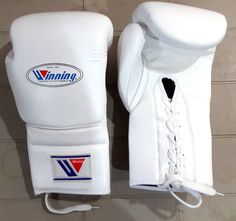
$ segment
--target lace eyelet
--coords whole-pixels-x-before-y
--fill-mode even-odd
[[[178,133],[178,128],[182,128],[182,125],[180,125],[181,119],[179,119],[180,111],[176,110],[174,104],[171,105],[165,108],[167,116],[166,123],[167,128],[169,132],[166,136],[169,141],[170,145],[168,151],[168,156],[170,161],[168,163],[169,168],[169,172],[165,174],[166,178],[170,177],[171,176],[181,174],[181,168],[183,168],[181,157],[184,157],[184,153],[182,156],[181,146],[180,148],[178,144],[179,142],[181,143],[182,138]]]

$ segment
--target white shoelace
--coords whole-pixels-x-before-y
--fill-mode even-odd
[[[99,207],[97,206],[93,206],[89,204],[84,204],[72,206],[60,209],[56,209],[51,206],[48,199],[49,195],[49,193],[46,193],[45,196],[45,204],[48,210],[53,213],[58,214],[66,214],[77,211],[77,212],[88,211],[92,210],[93,209],[99,209]]]
[[[166,173],[167,178],[170,176],[176,175],[176,174],[180,175],[181,174],[181,170],[180,169],[182,165],[181,155],[182,155],[181,151],[181,147],[178,145],[177,140],[178,139],[179,141],[180,137],[176,128],[179,125],[176,125],[176,120],[174,121],[175,117],[176,119],[177,114],[174,108],[168,107],[168,110],[166,107],[166,111],[168,116],[168,120],[166,121],[166,125],[169,131],[169,133],[167,136],[168,139],[170,143],[170,147],[167,154],[170,161],[169,162],[169,170],[167,174]]]
[[[174,198],[184,205],[190,208],[197,208],[201,205],[202,201],[202,197],[200,193],[184,187],[182,187],[183,190],[191,195],[197,200],[197,203],[196,204],[192,204],[188,203],[179,197],[173,190],[171,186],[175,186],[173,185],[169,185],[168,188],[169,191]]]
[[[177,113],[173,107],[169,106],[166,108],[167,116],[168,114],[168,119],[166,123],[166,125],[169,131],[170,132],[168,136],[167,136],[170,143],[170,147],[167,154],[170,161],[169,162],[169,169],[167,175],[166,173],[166,178],[168,178],[175,175],[181,175],[182,162],[182,158],[183,154],[181,152],[181,148],[178,144],[177,140],[181,139],[179,135],[178,130],[179,125],[176,125],[176,117]],[[197,200],[197,204],[192,204],[188,203],[182,199],[175,193],[173,189],[178,187],[173,183],[169,184],[168,189],[168,190],[174,198],[184,205],[190,208],[196,208],[200,206],[202,202],[202,197],[200,193],[192,190],[185,187],[181,186],[181,189],[185,192],[189,193],[191,195]]]

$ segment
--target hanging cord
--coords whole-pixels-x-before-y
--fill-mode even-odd
[[[197,201],[197,203],[195,204],[190,204],[185,201],[178,196],[173,190],[170,184],[168,187],[168,189],[169,191],[174,198],[184,205],[190,208],[197,208],[201,205],[202,201],[202,197],[200,193],[186,188],[182,187],[184,191],[188,193],[194,197]]]
[[[53,208],[49,202],[48,197],[49,197],[49,193],[46,193],[45,196],[45,204],[48,210],[53,213],[58,214],[66,214],[77,211],[77,212],[88,211],[92,210],[93,209],[98,209],[101,208],[97,206],[93,206],[89,204],[85,204],[77,205],[65,208],[59,209],[57,209]]]

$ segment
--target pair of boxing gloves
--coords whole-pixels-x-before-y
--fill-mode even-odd
[[[137,6],[132,15],[133,22],[122,31],[118,46],[119,92],[124,105],[129,112],[129,143],[130,187],[170,192],[180,202],[192,208],[198,207],[202,202],[201,193],[214,196],[216,192],[212,187],[211,131],[210,126],[211,69],[216,46],[222,41],[226,31],[226,20],[224,16],[215,12],[176,4],[155,2],[147,2]],[[105,76],[107,61],[107,51],[112,42],[113,30],[111,21],[105,15],[89,12],[53,12],[29,15],[16,19],[11,26],[10,34],[13,48],[6,57],[6,64],[8,76],[20,116],[26,122],[27,132],[27,141],[32,181],[35,194],[46,193],[45,202],[51,212],[60,213],[91,210],[93,206],[85,204],[63,209],[53,209],[48,202],[48,193],[85,194],[110,194],[109,142],[106,119],[106,97]],[[175,192],[187,192],[196,198],[196,203],[191,205],[181,199]]]

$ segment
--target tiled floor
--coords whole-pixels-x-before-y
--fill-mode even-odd
[[[194,210],[185,208],[177,204],[175,200],[167,194],[163,194],[147,191],[130,189],[128,185],[128,144],[127,140],[128,124],[128,115],[119,99],[116,86],[108,86],[108,120],[110,139],[110,148],[112,169],[111,174],[112,188],[111,195],[99,197],[83,197],[82,200],[101,206],[101,210],[95,210],[91,212],[87,212],[82,215],[78,213],[76,219],[93,220],[102,220],[106,219],[113,220],[188,220],[196,218],[201,217],[201,220],[236,220],[236,212],[234,209],[236,198],[236,180],[235,173],[236,161],[231,158],[236,155],[236,137],[233,135],[218,135],[223,131],[228,131],[228,134],[233,134],[234,128],[233,119],[226,115],[224,109],[214,112],[212,120],[216,119],[227,122],[222,129],[222,124],[215,124],[214,128],[217,133],[213,135],[213,159],[215,188],[221,192],[226,193],[225,197],[206,197],[201,208]],[[29,217],[36,220],[52,220],[56,218],[41,208],[43,204],[41,197],[34,198],[29,173],[28,159],[26,146],[24,125],[17,115],[12,96],[10,92],[10,87],[0,87],[0,103],[2,120],[0,123],[1,132],[0,153],[0,160],[1,164],[0,171],[0,213],[4,214],[4,220],[12,220],[16,213],[19,220],[24,220],[27,209],[31,210]],[[75,196],[69,197],[70,201],[64,196],[60,196],[61,201],[57,201],[55,205],[59,207],[66,205],[75,203],[81,199]],[[217,89],[213,89],[213,97],[219,97],[226,91],[234,93],[230,90],[228,91],[228,84],[222,86],[222,90]],[[212,101],[212,109],[220,108],[215,106],[219,102]],[[71,220],[75,219],[76,215],[74,214],[68,216]],[[8,211],[15,209],[13,214]],[[6,117],[2,112],[7,113]],[[217,91],[221,91],[218,96]]]
[[[227,35],[223,42],[217,49],[213,67],[212,82],[211,119],[213,135],[213,155],[214,185],[217,191],[225,193],[225,197],[206,197],[200,209],[188,209],[179,204],[169,195],[140,190],[130,189],[128,183],[129,178],[128,169],[128,144],[127,140],[128,130],[128,114],[120,100],[116,86],[117,78],[116,49],[119,36],[123,28],[130,20],[132,10],[143,0],[44,0],[40,1],[34,0],[12,0],[10,1],[0,1],[0,221],[51,220],[116,221],[137,221],[141,220],[150,221],[166,220],[191,221],[199,220],[204,221],[236,221],[236,177],[235,173],[236,163],[236,67],[236,16],[235,12],[236,6],[236,1],[232,0],[169,0],[173,2],[180,2],[191,5],[216,10],[225,14],[229,24]],[[84,197],[57,195],[52,196],[56,199],[51,202],[57,207],[76,204],[81,201],[99,205],[101,209],[82,213],[75,213],[60,216],[51,214],[46,210],[41,196],[34,197],[30,177],[26,143],[25,124],[21,121],[16,108],[6,75],[4,60],[7,53],[10,49],[8,28],[12,20],[18,16],[34,12],[62,10],[82,10],[84,9],[98,12],[108,15],[114,24],[115,36],[112,47],[109,53],[107,76],[107,87],[108,105],[107,116],[110,140],[111,170],[111,195],[103,196]]]

